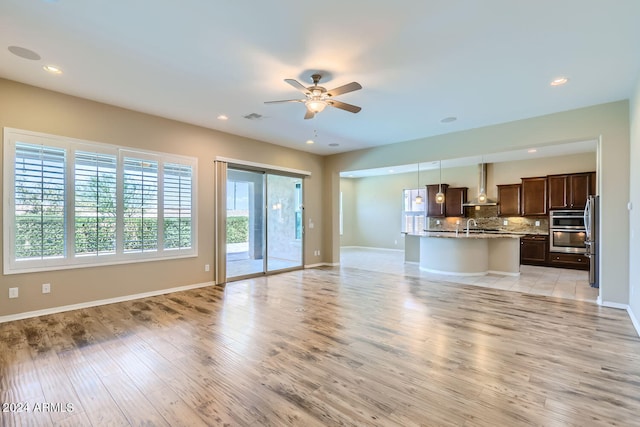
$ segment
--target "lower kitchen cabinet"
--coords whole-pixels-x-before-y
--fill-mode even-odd
[[[549,252],[549,266],[554,267],[571,268],[573,269],[588,270],[590,265],[589,263],[590,261],[588,257],[583,254],[557,253],[555,252]]]
[[[520,263],[526,265],[538,265],[543,266],[547,264],[548,242],[548,236],[540,235],[530,235],[520,238]]]

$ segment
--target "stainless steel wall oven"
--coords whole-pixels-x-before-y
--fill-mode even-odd
[[[575,210],[556,210],[550,212],[550,218],[549,222],[550,232],[550,252],[557,252],[582,254],[586,253],[586,244],[585,246],[586,232],[584,218],[584,212]]]

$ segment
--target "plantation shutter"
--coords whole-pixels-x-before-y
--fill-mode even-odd
[[[80,151],[75,151],[75,223],[74,227],[75,235],[75,255],[95,255],[114,254],[116,250],[116,177],[117,159],[115,155],[111,155]]]
[[[192,214],[192,167],[185,165],[166,163],[164,165],[163,205],[164,223],[164,249],[183,249],[192,247],[192,226],[191,222]]]
[[[14,248],[16,260],[55,258],[65,256],[65,173],[66,153],[64,149],[20,142],[16,142],[14,176],[15,217],[14,226]]]
[[[124,181],[123,200],[124,222],[124,252],[141,252],[156,251],[158,247],[158,163],[154,161],[124,157]]]

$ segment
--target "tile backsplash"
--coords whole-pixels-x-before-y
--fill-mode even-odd
[[[498,217],[497,212],[497,206],[482,206],[477,210],[473,207],[466,207],[467,217],[428,218],[428,230],[444,230],[453,231],[457,228],[462,231],[466,226],[467,220],[471,218],[475,219],[478,227],[472,226],[472,228],[495,229],[502,231],[511,232],[537,234],[548,234],[548,216],[532,217]],[[506,219],[508,225],[503,225]],[[539,221],[538,227],[535,221]],[[439,220],[440,224],[436,224]],[[455,223],[459,220],[459,224]]]

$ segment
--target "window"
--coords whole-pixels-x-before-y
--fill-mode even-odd
[[[10,201],[4,205],[4,270],[5,274],[141,261],[162,258],[171,258],[197,255],[195,210],[196,188],[194,180],[198,159],[153,152],[133,151],[127,148],[5,128],[4,135],[4,191]]]
[[[46,259],[63,257],[65,250],[65,172],[66,154],[64,150],[53,147],[46,147],[21,143],[17,143],[15,147],[15,170],[14,174],[15,184],[13,191],[14,197],[14,204],[15,258],[20,259]]]
[[[113,155],[107,155],[82,151],[77,151],[75,155],[74,188],[75,192],[74,235],[74,251],[76,255],[99,255],[114,254],[116,250],[116,217],[117,213],[116,182],[117,157]]]
[[[426,200],[426,189],[407,189],[403,191],[402,227],[402,232],[413,233],[418,233],[423,231],[425,227],[425,215],[426,211],[425,206]],[[416,199],[419,195],[422,199],[420,203]]]

